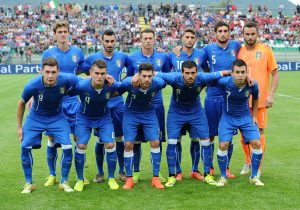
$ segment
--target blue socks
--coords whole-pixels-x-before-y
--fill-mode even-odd
[[[170,177],[171,175],[175,175],[175,171],[176,161],[177,157],[176,159],[176,152],[177,154],[176,149],[177,139],[168,139],[168,144],[166,152],[168,166],[169,172]]]
[[[26,183],[31,183],[32,185],[32,170],[33,160],[31,150],[31,148],[27,148],[21,147],[21,159],[23,170],[25,177]]]
[[[61,183],[65,182],[63,181],[68,181],[68,177],[72,163],[72,157],[73,159],[72,152],[72,145],[66,145],[62,145],[62,149],[63,153],[62,152],[61,167]],[[70,146],[70,148],[68,147]]]
[[[133,153],[134,151],[134,170],[135,172],[139,172],[140,170],[141,154],[142,156],[141,147],[141,143],[137,144],[134,144]]]
[[[97,141],[95,147],[95,153],[96,161],[98,172],[98,173],[100,176],[104,176],[103,166],[105,150],[104,149],[104,145],[103,143],[99,143],[99,141]]]
[[[161,154],[160,147],[156,148],[151,148],[151,161],[153,169],[153,176],[158,176],[159,174],[160,168],[161,158]]]
[[[229,150],[223,151],[219,149],[218,148],[217,157],[219,166],[221,174],[221,176],[227,178],[226,173],[227,166],[228,160],[228,151]]]
[[[210,168],[212,164],[212,158],[211,154],[212,154],[211,150],[211,146],[209,138],[208,140],[201,140],[200,142],[202,146],[203,166],[204,164],[204,173],[205,173],[209,174],[210,172]]]
[[[176,173],[181,173],[182,171],[181,167],[182,155],[182,146],[181,141],[178,141],[176,145],[176,155],[177,153],[176,162]]]
[[[229,168],[230,161],[233,153],[233,144],[232,141],[229,145],[228,150],[228,161],[227,168]]]
[[[261,162],[262,156],[262,149],[252,149],[251,164],[252,165],[251,178],[255,177],[256,175],[257,177],[259,167]]]
[[[119,141],[117,141],[117,136],[116,138],[116,149],[117,157],[119,165],[119,173],[123,173],[124,171],[124,141],[122,139]]]
[[[192,171],[194,172],[198,172],[199,170],[198,171],[198,166],[200,158],[200,146],[199,141],[193,141],[192,139],[190,146],[190,153],[192,161]]]
[[[47,161],[50,172],[50,175],[55,176],[56,176],[56,167],[57,155],[58,157],[57,153],[57,149],[58,148],[54,147],[54,143],[48,140],[47,151]]]
[[[124,151],[124,163],[126,172],[126,176],[128,177],[132,177],[133,175],[133,171],[132,173],[133,167],[133,161],[134,155],[133,151],[128,152]]]
[[[106,149],[106,155],[108,156],[106,156],[108,171],[108,178],[114,178],[114,175],[116,167],[117,157],[116,148],[115,146],[111,149]]]
[[[78,180],[84,180],[84,176],[83,175],[85,159],[86,154],[86,150],[82,150],[77,147],[75,151],[75,166]]]

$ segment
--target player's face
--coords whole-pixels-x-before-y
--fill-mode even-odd
[[[246,80],[247,74],[247,70],[246,66],[234,66],[232,71],[232,75],[234,79],[236,85],[244,85]]]
[[[184,68],[182,73],[183,73],[184,80],[185,84],[187,84],[189,86],[193,84],[194,84],[195,80],[197,76],[197,71],[196,67],[191,67],[193,68]]]
[[[257,30],[255,27],[250,27],[252,28],[245,27],[244,29],[243,36],[245,41],[247,45],[255,45],[257,40],[258,35]]]
[[[143,33],[141,39],[141,44],[143,49],[145,49],[150,50],[154,48],[155,41],[154,36],[154,34],[150,32],[151,33]]]
[[[228,42],[230,34],[229,29],[227,26],[222,26],[218,28],[216,32],[216,38],[218,42],[223,44],[227,42]]]
[[[112,36],[104,35],[102,40],[102,44],[104,48],[104,51],[109,52],[107,53],[111,53],[114,50],[116,42],[115,41],[115,37],[113,34]]]
[[[105,79],[105,78],[107,74],[107,70],[108,69],[104,68],[101,69],[94,65],[93,67],[92,65],[92,68],[90,72],[92,79],[93,86],[96,87],[103,86]]]
[[[63,26],[61,27],[59,27],[56,29],[55,36],[56,39],[59,44],[64,44],[68,42],[69,31],[68,28],[67,28]]]
[[[195,34],[194,34],[190,32],[186,32],[183,36],[182,39],[183,45],[187,48],[193,48],[193,47],[197,40],[196,41],[196,37]]]
[[[43,76],[43,81],[44,85],[49,86],[53,86],[55,85],[57,81],[58,71],[58,67],[56,66],[44,66],[42,70]]]
[[[140,72],[140,85],[142,89],[148,89],[150,87],[153,77],[153,71],[149,71],[143,70]]]

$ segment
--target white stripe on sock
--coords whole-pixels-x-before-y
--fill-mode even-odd
[[[151,152],[154,153],[160,153],[160,147],[156,148],[151,148]]]
[[[228,150],[223,151],[219,149],[218,148],[217,155],[221,156],[225,156],[228,155]]]
[[[72,149],[72,145],[61,145],[62,147],[62,149]]]
[[[128,152],[126,151],[124,151],[124,157],[133,157],[134,155],[133,150]]]
[[[262,154],[262,149],[252,149],[252,153],[257,154],[257,155]]]
[[[204,146],[209,146],[210,144],[210,140],[208,139],[206,140],[200,140],[201,145]]]
[[[177,142],[177,139],[168,139],[168,144],[175,144],[176,146]]]
[[[105,150],[107,153],[111,153],[115,151],[116,149],[115,145],[113,148],[109,149],[105,149]]]
[[[86,152],[86,150],[79,149],[77,146],[76,151],[78,154],[85,154]]]
[[[48,141],[48,145],[47,143],[48,147],[54,147],[54,142],[53,142],[49,140]]]

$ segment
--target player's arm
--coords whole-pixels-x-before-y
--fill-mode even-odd
[[[257,82],[255,81],[254,85],[251,87],[252,101],[252,114],[253,122],[254,124],[258,124],[257,115],[259,100],[259,90]]]
[[[79,75],[77,74],[85,73],[87,75],[91,74],[89,72],[89,71],[92,65],[92,60],[91,56],[88,56],[77,68],[76,74]]]
[[[176,78],[176,77],[181,76],[181,73],[174,72],[166,73],[161,72],[157,72],[156,71],[155,76],[160,78],[164,80],[167,84],[171,85],[175,82]]]
[[[22,143],[23,135],[23,130],[22,126],[23,118],[25,110],[25,104],[26,104],[21,98],[18,102],[17,109],[17,130],[18,136],[20,143]]]
[[[85,61],[84,55],[81,49],[80,51],[78,66],[77,66],[75,74],[78,75],[82,73],[86,73],[84,74],[89,75],[89,71],[87,71],[82,68],[83,64]]]
[[[197,77],[199,77],[201,82],[201,80],[205,83],[200,85],[208,84],[212,83],[221,78],[225,76],[229,76],[231,75],[231,71],[229,70],[223,70],[225,71],[221,71],[209,73],[198,73]]]
[[[277,68],[271,72],[272,76],[271,90],[270,90],[269,94],[266,99],[266,108],[271,108],[273,104],[273,101],[275,93],[279,83],[279,72]]]

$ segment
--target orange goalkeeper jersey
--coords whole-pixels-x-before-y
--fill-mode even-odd
[[[258,107],[261,108],[265,107],[266,99],[268,95],[270,84],[270,74],[273,70],[277,69],[277,64],[273,53],[271,48],[269,48],[264,45],[260,43],[257,43],[254,49],[250,50],[247,50],[246,46],[243,46],[240,50],[238,54],[238,58],[243,60],[246,62],[250,76],[258,82],[260,94],[259,95],[259,103]],[[250,99],[249,105],[252,106],[252,102]]]

